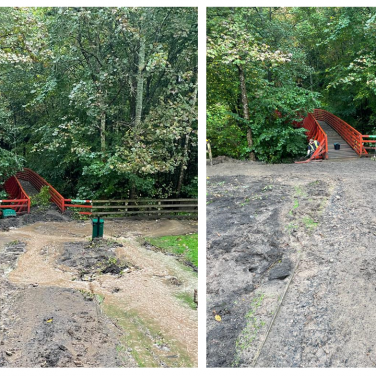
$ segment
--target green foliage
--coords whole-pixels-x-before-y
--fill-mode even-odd
[[[31,206],[38,206],[42,208],[45,208],[49,206],[50,204],[50,197],[49,186],[43,186],[38,194],[35,195],[30,198],[31,202]]]
[[[246,136],[231,112],[222,105],[217,103],[207,108],[207,137],[211,145],[213,157],[224,155],[239,159],[243,156],[243,152],[247,147],[247,143]]]
[[[273,163],[288,160],[303,154],[305,141],[300,132],[291,129],[292,121],[299,115],[304,116],[315,107],[324,108],[342,118],[365,134],[373,134],[376,128],[376,84],[375,75],[376,55],[374,44],[376,33],[376,8],[326,7],[320,8],[310,7],[278,8],[208,8],[208,133],[214,155],[223,154],[236,157],[247,156],[252,149],[258,159]],[[245,121],[246,117],[241,102],[239,66],[244,72],[249,111],[249,121]],[[245,142],[248,129],[252,130],[253,148]],[[227,114],[232,113],[232,122]]]
[[[186,197],[191,198],[198,198],[198,177],[194,177],[196,178],[193,178],[189,185],[187,185],[182,188],[182,192]]]
[[[103,198],[158,195],[167,196],[180,195],[185,186],[190,187],[197,174],[197,8],[140,8],[56,7],[52,8],[1,8],[0,13],[0,62],[2,69],[0,80],[0,145],[25,156],[27,166],[38,172],[66,196],[85,198]]]
[[[3,200],[8,199],[8,193],[4,191],[0,191],[0,200]]]
[[[22,157],[20,157],[9,151],[0,148],[0,184],[4,183],[8,178],[12,176],[16,173],[22,170],[24,161]]]
[[[302,130],[295,130],[292,126],[294,120],[312,110],[319,105],[319,93],[302,87],[301,82],[312,74],[313,70],[307,62],[307,56],[302,46],[290,41],[298,39],[292,26],[289,8],[209,8],[208,14],[208,133],[214,155],[223,154],[236,157],[246,157],[252,151],[259,160],[273,163],[287,161],[302,155],[306,146],[306,141]],[[249,112],[248,119],[241,99],[247,95]],[[245,89],[241,89],[241,71],[244,71]],[[252,144],[248,138],[252,138]]]

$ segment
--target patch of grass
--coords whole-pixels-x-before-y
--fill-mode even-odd
[[[306,195],[306,193],[304,192],[302,187],[300,186],[294,186],[295,194],[300,197],[305,197]]]
[[[262,190],[262,191],[266,191],[271,190],[273,189],[273,185],[266,185]]]
[[[308,230],[313,231],[319,224],[319,223],[314,221],[312,218],[308,217],[304,217],[303,220],[304,225],[305,225]]]
[[[139,367],[161,367],[163,362],[168,367],[193,367],[192,362],[183,344],[181,344],[164,337],[157,327],[156,323],[141,318],[139,312],[125,311],[114,305],[104,303],[103,308],[105,314],[115,321],[122,328],[124,335],[120,338],[121,344],[117,348],[120,357],[125,349],[132,348],[131,354],[138,364]],[[169,351],[159,349],[158,346],[167,346]]]
[[[288,232],[290,232],[294,229],[297,229],[298,227],[298,225],[294,223],[291,223],[287,225],[286,228]]]
[[[293,215],[293,210],[297,209],[299,207],[299,203],[298,199],[294,199],[294,205],[293,207],[289,212],[290,215]]]
[[[240,206],[244,206],[248,204],[250,202],[250,198],[246,198],[245,197],[244,202],[241,203]]]
[[[197,267],[198,265],[198,233],[192,234],[176,236],[168,236],[153,238],[145,238],[146,241],[154,246],[175,254],[179,255],[183,255],[187,260]]]
[[[308,183],[309,186],[313,186],[319,184],[320,182],[321,181],[318,180]]]
[[[186,304],[192,309],[196,310],[197,308],[197,306],[193,299],[193,294],[194,293],[190,294],[186,292],[181,292],[183,293],[176,294],[176,297],[180,300],[184,302]]]
[[[22,242],[18,240],[13,240],[15,241],[12,241],[6,244],[6,246],[10,246],[17,245],[21,243],[22,243]]]
[[[245,327],[242,331],[237,340],[235,345],[236,351],[235,357],[232,365],[235,367],[239,365],[241,352],[248,349],[256,338],[260,329],[264,327],[266,323],[262,321],[256,316],[258,308],[261,306],[265,296],[264,294],[260,294],[253,298],[250,305],[250,309],[245,317],[246,323]]]

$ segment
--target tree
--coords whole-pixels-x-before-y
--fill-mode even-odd
[[[29,21],[25,25],[12,16],[7,18],[9,30],[14,30],[16,42],[21,34],[27,37],[27,45],[38,46],[32,50],[33,55],[21,49],[15,41],[8,50],[25,58],[18,67],[8,64],[6,74],[0,76],[0,91],[7,99],[9,113],[18,130],[14,150],[25,156],[27,165],[39,172],[65,194],[82,198],[109,197],[126,197],[130,195],[172,196],[190,186],[197,176],[196,134],[197,130],[197,103],[192,100],[197,90],[197,9],[193,8],[76,8],[21,8],[8,10]]]

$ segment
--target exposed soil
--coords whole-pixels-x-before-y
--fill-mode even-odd
[[[374,367],[376,363],[376,271],[373,245],[376,239],[376,220],[374,216],[376,197],[373,193],[376,183],[372,173],[376,168],[376,163],[369,158],[305,164],[275,165],[230,161],[208,167],[207,228],[207,366],[215,367]]]
[[[135,367],[139,366],[160,367],[188,367],[197,365],[197,311],[179,299],[180,294],[192,295],[197,286],[197,275],[172,257],[142,247],[137,237],[185,234],[197,229],[197,222],[166,220],[153,221],[105,220],[105,237],[103,241],[91,242],[91,221],[74,221],[56,212],[57,218],[65,218],[60,221],[33,222],[39,213],[21,216],[12,223],[10,219],[0,220],[0,227],[9,231],[1,232],[0,241],[0,367]],[[40,214],[43,221],[55,212],[53,208],[50,214]],[[179,283],[168,283],[175,278]]]

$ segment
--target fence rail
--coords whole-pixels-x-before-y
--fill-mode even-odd
[[[91,200],[91,211],[79,213],[82,214],[96,216],[118,216],[122,217],[133,216],[158,217],[197,217],[198,209],[198,199],[139,199],[135,200],[126,199],[122,200]]]

